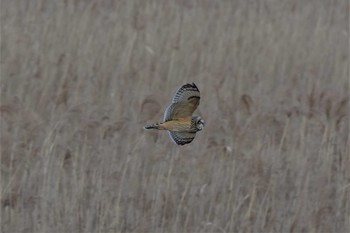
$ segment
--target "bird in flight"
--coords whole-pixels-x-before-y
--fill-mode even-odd
[[[200,101],[200,94],[199,90],[193,82],[192,84],[186,84],[179,88],[176,93],[172,100],[172,104],[165,110],[163,122],[148,125],[144,126],[144,129],[148,129],[167,130],[169,135],[173,142],[179,145],[184,145],[190,143],[194,138],[197,132],[202,130],[204,127],[204,121],[201,117],[197,116],[192,116],[193,113],[198,106]]]

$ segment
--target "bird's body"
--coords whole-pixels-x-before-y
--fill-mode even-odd
[[[204,121],[198,116],[191,116],[199,104],[200,97],[198,88],[194,83],[183,85],[176,93],[172,101],[172,103],[166,110],[164,114],[164,120],[163,122],[147,125],[143,128],[147,129],[168,130],[170,138],[178,145],[184,145],[190,143],[194,138],[196,133],[204,128]]]
[[[146,124],[145,129],[150,129],[167,130],[175,132],[192,132],[194,133],[198,131],[195,127],[195,122],[196,118],[196,117],[190,117],[186,118],[180,118],[164,122],[147,125]],[[195,119],[191,119],[194,118],[195,118]]]

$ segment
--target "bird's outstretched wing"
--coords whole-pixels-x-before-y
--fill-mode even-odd
[[[196,133],[182,132],[178,132],[168,131],[169,136],[172,140],[174,142],[178,145],[184,145],[190,143],[195,137]]]
[[[164,121],[181,118],[190,117],[191,117],[193,113],[198,106],[200,102],[200,92],[196,85],[193,83],[191,84],[186,84],[179,88],[175,94],[172,100],[172,104],[167,108],[164,114]]]

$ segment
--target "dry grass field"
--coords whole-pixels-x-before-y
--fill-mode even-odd
[[[340,232],[350,232],[349,47],[349,2],[345,0],[274,0],[262,1],[232,0],[172,1],[150,0],[138,1],[98,0],[1,0],[1,191],[1,232],[54,232]],[[177,88],[188,82],[195,82],[201,91],[201,103],[196,113],[204,118],[206,125],[191,144],[180,146],[173,145],[166,132],[142,130],[145,124],[159,121]]]

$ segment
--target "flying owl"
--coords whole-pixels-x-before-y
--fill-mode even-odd
[[[173,142],[179,145],[184,145],[190,143],[195,137],[196,133],[204,128],[204,121],[201,117],[197,116],[192,116],[193,113],[198,106],[200,101],[200,94],[199,90],[193,82],[192,84],[186,84],[179,88],[176,93],[172,100],[172,104],[165,110],[163,122],[144,126],[144,129],[148,129],[167,130],[169,135]]]

